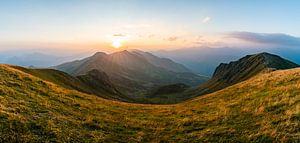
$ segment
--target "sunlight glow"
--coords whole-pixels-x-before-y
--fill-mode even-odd
[[[116,48],[120,48],[122,47],[124,42],[127,41],[128,37],[127,35],[123,34],[114,34],[110,36],[111,44],[112,47],[118,49]]]
[[[122,42],[121,41],[117,39],[113,39],[112,42],[112,47],[116,48],[120,48],[122,46]]]

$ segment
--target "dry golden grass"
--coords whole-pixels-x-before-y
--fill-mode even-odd
[[[107,100],[94,96],[63,88],[17,70],[5,65],[0,65],[0,142],[109,142],[289,142],[299,142],[300,134],[300,69],[295,69],[272,72],[272,73],[259,75],[251,79],[217,92],[194,99],[183,103],[172,105],[153,105],[133,104]]]

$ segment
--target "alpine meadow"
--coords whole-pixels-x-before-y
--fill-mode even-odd
[[[300,143],[300,32],[297,28],[300,24],[300,1],[291,0],[281,1],[231,0],[225,1],[219,0],[88,0],[2,0],[0,6],[0,143],[34,143],[47,142],[94,143],[98,142],[109,143],[129,142],[158,143],[213,143],[217,142],[296,143]]]

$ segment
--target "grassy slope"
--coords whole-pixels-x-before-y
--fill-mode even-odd
[[[64,72],[53,69],[41,68],[37,68],[31,69],[18,66],[14,66],[10,65],[10,67],[11,67],[34,76],[53,83],[68,89],[73,89],[82,92],[90,94],[94,94],[98,96],[102,97],[106,99],[117,100],[126,101],[130,102],[132,100],[122,95],[114,94],[109,92],[110,88],[109,87],[105,87],[108,91],[105,90],[101,88],[93,88],[85,83],[84,83],[77,78],[70,75]],[[96,81],[93,83],[97,83]],[[84,78],[84,76],[81,77]],[[101,84],[101,82],[98,83]]]
[[[265,72],[269,72],[275,69],[290,69],[295,68],[300,66],[292,62],[282,58],[279,56],[267,53],[258,53],[260,54],[248,55],[242,58],[237,61],[234,61],[227,64],[220,64],[216,69],[213,76],[210,80],[196,88],[186,92],[187,97],[191,96],[192,97],[198,96],[214,92],[235,84],[248,79],[260,73]]]
[[[274,72],[257,76],[249,80],[217,92],[182,103],[174,105],[144,105],[124,103],[107,100],[94,96],[66,89],[32,76],[10,67],[1,64],[0,72],[0,142],[15,141],[23,142],[30,141],[56,141],[63,142],[67,141],[88,142],[157,142],[161,141],[178,142],[196,142],[203,141],[208,142],[241,141],[245,142],[254,141],[284,141],[299,141],[300,135],[300,69],[296,69]]]
[[[81,83],[79,80],[71,76],[66,73],[57,70],[44,68],[37,68],[31,69],[18,66],[10,66],[12,67],[19,70],[34,76],[42,79],[56,84],[65,88],[71,89],[75,89],[81,91],[89,90],[89,88]]]

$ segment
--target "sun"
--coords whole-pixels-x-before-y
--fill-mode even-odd
[[[127,41],[129,36],[121,33],[117,33],[119,34],[114,34],[109,36],[111,42],[111,46],[114,48],[119,49],[117,48],[122,48],[124,46],[124,42],[125,42]]]
[[[122,41],[118,39],[113,39],[112,42],[112,47],[115,48],[121,48],[122,46]]]

